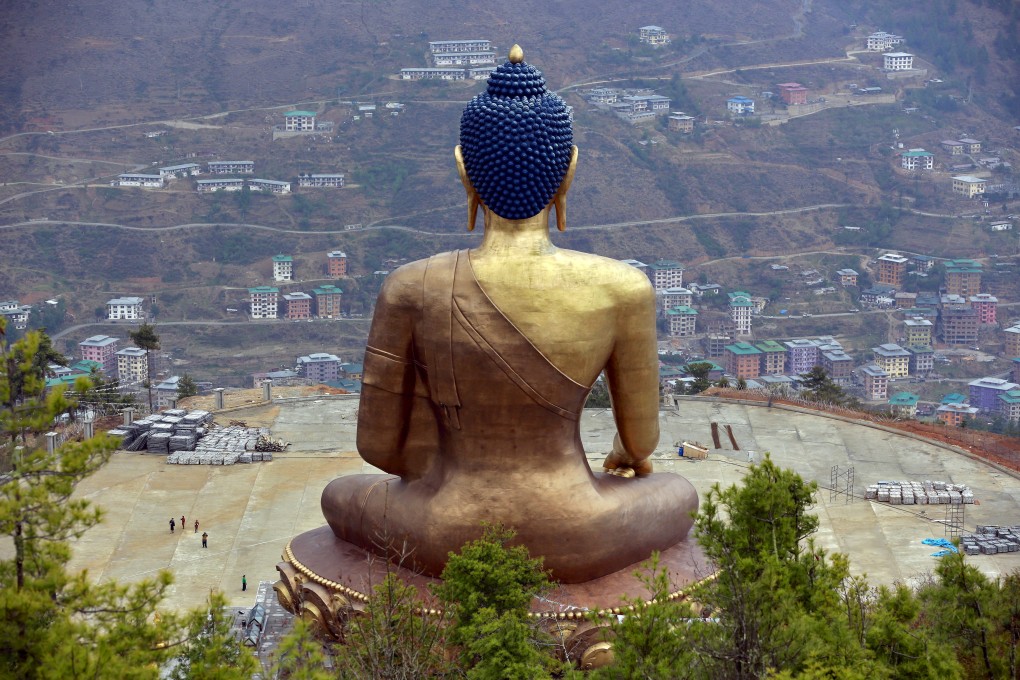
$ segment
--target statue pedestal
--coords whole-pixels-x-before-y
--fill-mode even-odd
[[[440,581],[389,563],[384,559],[337,538],[327,525],[295,537],[284,550],[283,561],[276,566],[281,578],[274,586],[280,603],[289,611],[308,620],[321,635],[337,640],[343,639],[345,621],[363,612],[375,585],[382,583],[388,572],[395,572],[401,580],[418,591],[423,609],[438,615],[428,585]],[[541,600],[537,598],[532,602],[531,615],[547,630],[561,639],[566,655],[584,668],[601,667],[612,660],[612,647],[608,628],[613,616],[627,614],[630,608],[623,599],[650,598],[652,593],[633,572],[640,571],[640,562],[606,576],[582,583],[558,585]],[[662,552],[659,565],[668,572],[671,588],[670,599],[685,599],[685,589],[714,573],[711,566],[694,539],[688,539]]]

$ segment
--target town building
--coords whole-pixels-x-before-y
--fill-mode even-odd
[[[786,371],[786,347],[774,340],[768,340],[758,343],[754,346],[761,351],[760,360],[760,375],[783,375]]]
[[[802,338],[783,342],[786,348],[786,366],[789,373],[795,375],[805,374],[811,371],[816,365],[820,365],[819,358],[818,343],[812,340]]]
[[[335,355],[321,352],[297,358],[297,365],[299,373],[309,380],[316,382],[323,382],[329,380],[335,380],[341,377],[341,359]]]
[[[201,168],[199,164],[193,163],[185,163],[176,165],[159,167],[160,178],[169,179],[197,175],[201,173]]]
[[[848,268],[844,269],[841,269],[836,272],[837,281],[844,287],[853,287],[858,285],[858,281],[859,273],[853,269]]]
[[[977,312],[980,324],[997,324],[997,308],[998,300],[995,296],[988,294],[978,294],[969,297],[970,304]]]
[[[671,288],[683,286],[683,273],[684,269],[682,265],[675,261],[662,259],[655,262],[648,266],[648,274],[653,286],[656,291],[665,290]]]
[[[340,318],[342,315],[342,297],[343,291],[334,285],[330,284],[326,284],[313,289],[312,293],[314,297],[315,313],[319,318]]]
[[[893,286],[883,283],[878,283],[867,289],[862,290],[860,294],[859,300],[862,304],[883,307],[893,306],[895,302],[894,296],[896,290]]]
[[[468,40],[453,40],[429,41],[429,48],[431,55],[440,54],[464,52],[478,52],[493,51],[491,41],[482,39],[470,39]]]
[[[164,178],[160,175],[136,173],[124,173],[119,175],[115,183],[116,186],[132,186],[156,188],[162,188],[165,184]]]
[[[913,418],[916,414],[919,395],[909,392],[898,392],[890,397],[888,402],[890,407],[890,411],[896,418]]]
[[[98,363],[102,371],[108,375],[116,375],[117,366],[115,358],[118,348],[119,339],[105,335],[96,335],[85,339],[79,343],[82,360],[94,361]]]
[[[245,180],[236,178],[228,178],[226,179],[208,179],[196,181],[196,190],[201,193],[209,193],[219,191],[239,191],[243,189]]]
[[[954,140],[943,140],[941,143],[942,148],[951,156],[962,155],[964,154],[964,143]]]
[[[345,278],[348,274],[348,268],[347,257],[344,251],[338,250],[327,252],[327,274],[329,278],[336,279]]]
[[[909,363],[910,353],[902,347],[894,343],[888,343],[875,347],[871,347],[872,351],[875,355],[874,362],[880,367],[887,372],[890,378],[894,379],[909,376]]]
[[[985,192],[985,187],[987,180],[970,175],[962,175],[952,177],[952,192],[971,198]]]
[[[945,292],[951,294],[966,297],[980,293],[982,273],[983,269],[981,264],[971,259],[958,259],[948,261],[945,265]]]
[[[809,90],[799,83],[792,82],[782,83],[777,85],[782,101],[788,105],[799,105],[806,104]]]
[[[864,389],[864,398],[868,400],[886,400],[888,397],[888,386],[889,376],[887,372],[878,365],[872,364],[860,368],[859,371]]]
[[[696,335],[696,323],[698,312],[689,306],[683,305],[666,310],[665,315],[669,325],[669,333],[671,337],[690,337]]]
[[[937,331],[943,342],[952,345],[974,345],[978,342],[980,324],[977,311],[970,307],[953,305],[954,306],[944,306],[939,313]]]
[[[929,345],[909,345],[906,349],[910,353],[909,364],[909,371],[911,375],[918,376],[925,376],[931,372],[934,368],[934,349]]]
[[[291,182],[266,179],[252,178],[248,183],[250,190],[278,194],[286,194],[291,192]]]
[[[999,378],[985,377],[969,382],[969,403],[980,410],[985,412],[992,413],[997,411],[999,406],[998,395],[1020,388],[1018,384]]]
[[[314,174],[300,174],[298,178],[298,187],[311,187],[315,188],[320,187],[343,188],[345,180],[345,174],[341,173],[322,173]]]
[[[110,320],[141,320],[143,317],[143,298],[134,296],[127,296],[108,300],[106,304],[107,318]]]
[[[590,102],[596,104],[601,104],[605,105],[617,103],[619,96],[619,90],[613,88],[597,87],[589,91],[587,96]]]
[[[978,140],[971,138],[964,138],[959,140],[964,147],[965,154],[977,154],[981,152],[982,147],[982,143]]]
[[[749,379],[759,377],[762,351],[745,341],[725,346],[724,354],[727,372],[737,378]]]
[[[248,288],[250,297],[250,311],[252,319],[278,319],[279,289],[274,287],[266,286]]]
[[[718,358],[723,356],[725,352],[725,347],[733,340],[732,336],[726,333],[714,332],[716,333],[709,333],[704,339],[703,344],[707,356],[713,358]]]
[[[904,39],[901,36],[880,31],[873,33],[866,38],[866,49],[869,51],[884,52],[894,46],[902,43]]]
[[[948,426],[961,427],[965,421],[973,418],[977,415],[978,409],[966,403],[951,403],[942,405],[937,408],[937,418]]]
[[[1016,357],[1020,357],[1020,323],[1004,329],[1003,328],[1004,355],[1009,358]]]
[[[408,80],[440,79],[441,80],[462,80],[466,79],[466,71],[462,68],[449,68],[428,67],[424,68],[402,68],[400,73],[401,79]]]
[[[147,379],[149,374],[148,353],[143,349],[136,347],[127,347],[115,353],[117,372],[117,376],[122,387],[140,385]]]
[[[299,320],[310,319],[312,316],[312,297],[306,293],[302,292],[296,292],[283,294],[284,306],[284,318],[288,320]]]
[[[746,336],[751,334],[753,304],[751,300],[751,296],[747,293],[742,291],[737,291],[729,294],[729,306],[731,319],[735,327],[735,331],[738,336]]]
[[[317,114],[315,112],[295,110],[284,114],[286,131],[302,131],[300,132],[314,131],[316,127],[316,118]]]
[[[909,53],[901,52],[892,52],[883,54],[883,69],[887,71],[894,71],[909,70],[913,69],[913,61],[914,55]]]
[[[930,320],[919,318],[910,318],[903,321],[906,345],[911,346],[924,346],[931,345],[934,325]]]
[[[246,160],[240,160],[236,161],[208,161],[207,166],[209,174],[252,174],[254,171],[254,161]]]
[[[921,148],[916,148],[900,153],[901,163],[901,167],[906,170],[930,170],[934,169],[934,154]]]
[[[152,392],[154,399],[154,404],[156,409],[163,409],[168,408],[175,404],[178,400],[180,376],[170,376],[154,386]]]
[[[738,115],[753,115],[755,111],[755,104],[754,100],[744,96],[736,96],[727,100],[727,109],[731,114]]]
[[[1003,418],[1012,423],[1016,423],[1020,422],[1020,389],[1015,389],[998,395],[999,405],[999,412]]]
[[[664,312],[682,306],[691,306],[693,299],[693,293],[688,289],[681,287],[672,287],[661,291],[662,308]]]
[[[893,296],[894,302],[894,306],[898,309],[913,309],[916,305],[917,293],[901,291],[897,291]]]
[[[888,285],[898,289],[902,286],[905,279],[907,268],[908,258],[896,253],[885,253],[877,259],[877,269],[876,282]]]
[[[639,42],[654,46],[660,46],[669,44],[671,40],[669,35],[663,27],[652,25],[639,27],[638,32]]]
[[[273,271],[273,277],[275,281],[291,281],[293,278],[293,257],[286,255],[280,254],[272,257]]]
[[[261,372],[252,374],[253,387],[257,388],[262,386],[265,382],[270,382],[275,386],[291,386],[306,385],[311,382],[295,371],[287,369],[275,371]]]
[[[668,129],[673,132],[692,133],[694,129],[695,118],[684,113],[679,112],[669,114],[668,119]]]
[[[468,66],[477,66],[488,65],[495,66],[496,62],[496,56],[494,52],[451,52],[447,53],[439,53],[432,56],[435,67]]]
[[[12,307],[0,307],[0,315],[6,320],[9,325],[19,330],[25,330],[27,327],[28,319],[32,308],[28,305],[19,305],[16,301]]]
[[[359,381],[363,380],[363,364],[354,362],[344,362],[340,364],[340,368],[343,378],[350,380],[355,380]]]
[[[834,347],[829,348],[819,347],[819,362],[832,381],[838,384],[848,384],[852,378],[853,364],[853,359],[842,348]]]

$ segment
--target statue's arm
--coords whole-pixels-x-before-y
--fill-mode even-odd
[[[659,442],[659,379],[656,337],[656,316],[654,292],[647,280],[642,276],[624,289],[627,295],[618,307],[615,344],[605,370],[617,431],[613,451],[606,460],[605,467],[610,470],[622,467],[631,467],[638,475],[651,473],[650,457]]]
[[[403,476],[414,476],[404,453],[412,421],[416,377],[413,360],[412,337],[414,310],[409,307],[413,298],[406,278],[398,272],[392,273],[383,286],[377,300],[365,355],[362,391],[358,413],[357,446],[360,455],[367,462],[389,473]]]

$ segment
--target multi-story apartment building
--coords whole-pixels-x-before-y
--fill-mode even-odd
[[[768,340],[758,343],[754,346],[761,351],[760,360],[760,375],[781,375],[785,373],[786,369],[786,347],[779,343],[773,340]]]
[[[490,40],[478,39],[471,39],[467,40],[453,40],[431,41],[429,43],[430,54],[438,54],[462,52],[478,52],[491,51],[493,48]]]
[[[300,174],[298,178],[298,187],[319,187],[342,188],[345,183],[345,175],[341,173],[315,173],[311,174]]]
[[[880,31],[873,33],[866,38],[866,50],[871,51],[883,52],[903,42],[903,37],[901,36]]]
[[[911,70],[913,67],[913,61],[914,55],[909,53],[901,52],[892,52],[883,54],[883,70],[890,71]]]
[[[1004,353],[1007,358],[1020,357],[1020,323],[1004,329],[1003,328]]]
[[[180,376],[171,376],[154,386],[152,391],[156,409],[162,409],[167,408],[176,403],[178,398]]]
[[[729,293],[729,302],[730,316],[736,330],[736,335],[741,336],[746,336],[751,334],[753,304],[750,294],[743,291]]]
[[[291,189],[291,185],[289,181],[284,181],[254,178],[248,181],[249,187],[251,191],[268,192],[268,193],[283,194],[290,193]]]
[[[341,359],[335,355],[326,353],[314,353],[300,357],[297,360],[298,371],[307,379],[318,382],[323,382],[340,379],[341,373]]]
[[[870,400],[886,400],[888,397],[888,384],[889,376],[887,372],[877,365],[872,364],[863,367],[859,369],[864,389],[864,398]]]
[[[980,324],[997,324],[997,308],[998,300],[995,296],[988,294],[970,295],[969,300],[972,307],[977,312]]]
[[[993,413],[997,411],[999,407],[998,395],[1020,388],[1019,384],[1002,379],[989,377],[985,377],[969,382],[969,403],[980,410],[986,412]]]
[[[936,411],[938,419],[948,426],[961,427],[966,420],[974,418],[980,410],[965,403],[952,403],[939,406]]]
[[[695,118],[682,112],[677,112],[668,115],[668,129],[673,132],[690,133],[694,131]]]
[[[284,114],[285,120],[285,131],[314,131],[316,126],[316,118],[317,114],[315,112],[295,110]]]
[[[312,316],[312,297],[306,293],[302,292],[286,293],[283,296],[285,310],[284,313],[284,318],[288,320],[297,320],[310,319]]]
[[[840,284],[845,287],[852,287],[858,285],[858,281],[859,273],[853,269],[847,268],[836,271],[836,275],[837,279]]]
[[[976,154],[981,152],[982,146],[981,141],[971,138],[963,138],[959,140],[964,147],[965,154]]]
[[[913,148],[900,154],[901,162],[901,167],[906,170],[932,170],[934,167],[934,154],[921,148]]]
[[[338,250],[327,252],[327,274],[329,278],[336,279],[345,278],[348,274],[348,264],[345,252]]]
[[[919,395],[908,392],[899,392],[891,396],[888,401],[891,413],[895,416],[901,418],[913,418],[916,414]]]
[[[788,105],[797,105],[806,104],[808,96],[809,90],[798,82],[788,82],[786,83],[779,83],[777,86],[781,99]]]
[[[727,372],[737,378],[749,379],[758,377],[760,374],[761,350],[746,342],[739,342],[725,347],[724,354]]]
[[[787,354],[786,369],[790,375],[798,375],[810,372],[815,365],[820,365],[819,356],[819,346],[817,342],[804,338],[784,342]]]
[[[911,346],[924,346],[931,345],[932,341],[932,334],[934,325],[930,320],[921,318],[910,318],[903,321],[906,345]]]
[[[911,375],[918,376],[924,376],[931,372],[934,368],[934,349],[929,345],[909,345],[906,349],[910,353],[909,364],[909,370]]]
[[[683,274],[684,268],[680,263],[670,260],[660,260],[648,266],[648,275],[656,291],[677,287],[683,287]]]
[[[847,384],[852,380],[853,360],[842,348],[833,347],[831,348],[820,348],[820,355],[819,353],[820,364],[829,376],[831,380],[839,384]]]
[[[939,313],[937,330],[944,343],[954,345],[974,345],[978,342],[980,324],[977,311],[968,306],[948,306],[944,305]]]
[[[684,306],[691,306],[693,299],[693,293],[688,289],[681,287],[672,287],[661,291],[662,308],[664,312],[676,308]]]
[[[118,348],[119,339],[104,335],[96,335],[83,340],[79,344],[82,359],[97,362],[100,366],[102,371],[108,375],[116,375],[117,365],[115,358]]]
[[[279,290],[278,288],[267,286],[248,288],[250,296],[250,309],[252,319],[278,319]]]
[[[971,175],[962,175],[952,177],[952,192],[960,194],[968,198],[984,193],[987,180]]]
[[[963,296],[963,297],[980,294],[981,281],[983,268],[981,264],[973,260],[967,259],[958,259],[948,261],[945,266],[945,293]]]
[[[148,354],[145,350],[137,347],[127,347],[115,353],[118,378],[122,386],[139,385],[148,378],[149,373]]]
[[[909,367],[910,353],[899,345],[892,343],[889,343],[871,348],[875,355],[875,363],[887,373],[889,378],[896,379],[909,376]]]
[[[252,174],[254,171],[254,161],[246,160],[238,161],[209,161],[207,165],[209,174]]]
[[[683,305],[668,309],[665,314],[669,324],[669,333],[671,337],[689,337],[696,334],[696,324],[698,312],[689,306]]]
[[[106,304],[107,316],[108,320],[140,320],[143,316],[142,306],[144,301],[142,297],[128,296],[108,300]]]
[[[998,395],[999,405],[999,412],[1003,418],[1012,423],[1016,423],[1020,422],[1020,389],[1015,389]]]
[[[279,254],[272,258],[274,280],[279,281],[289,281],[293,279],[293,257],[287,255]]]
[[[315,315],[321,318],[340,318],[342,313],[341,310],[343,290],[331,284],[326,284],[313,289],[314,302],[315,306]]]
[[[192,176],[200,174],[201,169],[199,164],[193,163],[185,163],[176,165],[160,167],[159,170],[161,177],[165,179],[172,179],[181,177]]]
[[[888,285],[898,289],[902,286],[906,275],[908,258],[895,253],[885,253],[877,259],[877,269],[876,282]]]

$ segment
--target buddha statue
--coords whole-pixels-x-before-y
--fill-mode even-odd
[[[382,555],[408,550],[415,568],[438,577],[450,553],[481,534],[483,521],[515,529],[517,538],[562,583],[580,583],[620,570],[686,538],[699,502],[693,486],[680,475],[653,472],[649,458],[659,441],[658,375],[654,293],[647,278],[633,267],[605,257],[557,248],[551,243],[549,221],[554,207],[558,229],[565,229],[566,199],[578,158],[564,101],[547,90],[541,72],[525,62],[517,45],[508,61],[491,73],[486,92],[475,97],[464,110],[455,160],[467,194],[469,230],[482,212],[485,235],[477,248],[441,254],[403,266],[388,276],[378,297],[366,351],[356,439],[361,457],[387,474],[350,475],[333,480],[322,493],[322,510],[336,537]],[[602,472],[592,472],[580,440],[579,422],[588,393],[601,374],[608,386],[617,433]]]

